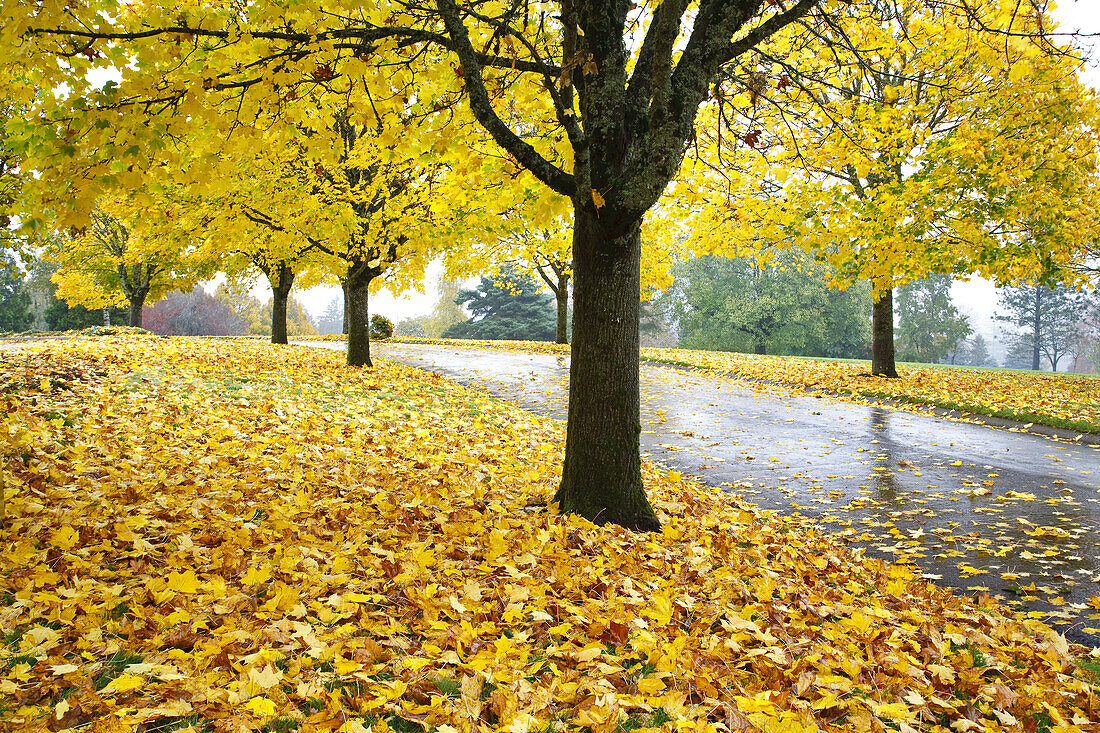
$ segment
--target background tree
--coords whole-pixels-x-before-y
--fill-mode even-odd
[[[31,297],[24,284],[24,277],[13,257],[0,251],[0,331],[15,332],[28,330],[34,323],[34,316],[31,309]]]
[[[968,319],[960,314],[953,302],[950,291],[952,279],[945,275],[934,275],[927,278],[907,283],[899,287],[897,297],[899,321],[897,331],[898,356],[904,361],[928,363],[938,363],[956,351],[958,347],[973,332]]]
[[[775,261],[766,263],[755,257],[730,258],[707,256],[689,259],[674,268],[675,282],[672,300],[681,346],[692,348],[805,355],[842,356],[861,355],[869,339],[869,312],[849,295],[826,288],[824,270],[818,266],[816,274],[804,258],[793,252],[785,252]]]
[[[328,335],[339,334],[343,332],[344,312],[344,308],[342,298],[338,296],[332,299],[321,314],[311,320],[318,334],[323,335]]]
[[[170,232],[174,224],[165,227],[164,211],[160,215],[138,214],[144,202],[132,195],[111,200],[101,200],[99,209],[91,215],[91,224],[87,229],[74,231],[72,237],[56,237],[45,255],[61,265],[53,278],[58,287],[56,295],[72,303],[94,309],[128,304],[128,325],[141,327],[145,302],[154,302],[173,290],[187,289],[209,272],[207,263],[182,248],[178,231]]]
[[[143,318],[144,328],[159,335],[203,336],[237,336],[246,334],[247,324],[243,319],[222,301],[206,292],[201,286],[196,285],[189,293],[171,293],[147,310]]]
[[[1012,331],[1011,352],[1016,364],[1026,354],[1030,356],[1030,369],[1039,371],[1043,358],[1049,364],[1052,371],[1057,371],[1059,363],[1068,356],[1075,355],[1082,344],[1082,335],[1079,326],[1093,296],[1070,290],[1061,284],[1052,288],[1036,284],[1005,287],[1000,291],[998,303],[1000,308],[997,318],[1015,327]]]
[[[986,367],[994,365],[994,361],[989,351],[987,342],[983,334],[978,333],[966,344],[966,348],[961,355],[960,363],[971,366]]]
[[[429,315],[403,320],[396,325],[397,335],[429,338],[440,338],[450,327],[467,322],[469,315],[463,306],[457,302],[461,288],[459,283],[443,277],[436,287],[437,300]]]
[[[483,276],[477,289],[459,291],[455,299],[456,304],[465,306],[473,315],[466,321],[449,327],[442,335],[447,338],[501,340],[506,339],[542,341],[553,341],[556,333],[555,309],[551,305],[552,298],[540,290],[539,285],[528,275],[506,266],[498,276]]]

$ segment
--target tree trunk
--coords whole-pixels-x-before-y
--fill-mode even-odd
[[[765,342],[761,341],[755,341],[754,346],[754,353],[758,355],[766,355],[766,346]]]
[[[342,334],[347,335],[349,334],[349,325],[350,301],[348,287],[346,282],[342,283],[343,297],[343,315]]]
[[[107,307],[102,308],[103,324],[106,328],[111,326],[110,315],[110,309]]]
[[[569,274],[558,274],[558,285],[555,293],[557,310],[556,329],[556,343],[561,344],[565,344],[569,343],[567,327],[568,323],[568,286],[570,277]]]
[[[1037,371],[1041,369],[1040,359],[1041,319],[1041,302],[1042,294],[1040,286],[1036,285],[1034,291],[1034,304],[1032,364],[1032,370]]]
[[[284,262],[280,262],[268,276],[273,292],[271,331],[271,344],[288,344],[287,316],[288,302],[295,275],[292,269]]]
[[[893,293],[891,288],[875,295],[872,313],[872,360],[871,371],[872,375],[893,378],[898,376],[896,369],[895,356],[893,312]]]
[[[576,206],[573,240],[574,264],[574,301],[567,436],[562,481],[554,498],[562,511],[579,514],[599,524],[611,522],[634,530],[657,531],[661,525],[645,494],[641,478],[639,396],[640,221],[633,222],[624,236],[617,238],[606,236],[596,215]]]
[[[349,280],[344,284],[345,296],[345,317],[347,324],[348,343],[347,348],[347,365],[352,366],[362,366],[373,367],[370,356],[369,330],[368,289],[370,278]]]
[[[272,319],[271,324],[271,344],[288,344],[287,313],[290,288],[281,286],[273,287]]]
[[[129,302],[128,325],[132,327],[141,327],[143,314],[144,303],[149,291],[146,288],[141,290],[136,290],[130,295]]]

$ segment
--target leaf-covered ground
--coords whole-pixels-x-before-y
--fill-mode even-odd
[[[860,558],[803,522],[738,505],[727,497],[647,468],[645,481],[666,526],[660,535],[637,535],[549,511],[561,453],[561,427],[442,379],[394,363],[363,371],[343,368],[339,354],[243,342],[110,338],[34,344],[0,351],[0,420],[8,517],[0,538],[0,721],[8,730],[215,730],[530,731],[672,729],[684,731],[1095,730],[1100,708],[1094,664],[1036,620],[1013,616],[992,602],[959,600],[900,567]]]
[[[894,400],[912,406],[933,406],[975,415],[990,416],[1090,433],[1100,433],[1100,378],[1095,376],[929,365],[900,364],[898,379],[871,377],[866,361],[846,361],[678,349],[642,348],[642,359],[693,367],[749,379],[766,381],[806,389],[827,391],[841,398]],[[568,352],[568,347],[544,342],[435,340],[435,342],[548,352]],[[423,339],[397,339],[410,342],[427,342]]]

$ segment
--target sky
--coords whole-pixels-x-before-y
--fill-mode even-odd
[[[999,360],[1003,355],[1003,347],[996,342],[1001,340],[1003,326],[993,318],[997,305],[996,290],[990,281],[979,278],[956,282],[952,289],[952,294],[959,309],[970,317],[976,332],[980,332],[993,342],[991,351]],[[1090,59],[1084,77],[1093,86],[1100,89],[1100,0],[1064,0],[1054,13],[1060,32],[1084,34],[1096,38],[1083,43]],[[436,299],[435,292],[442,274],[441,266],[433,265],[428,271],[425,283],[419,291],[408,291],[398,296],[384,289],[371,297],[370,311],[385,316],[395,323],[403,319],[428,314],[433,307]],[[298,291],[296,297],[312,315],[320,315],[334,298],[340,297],[340,288],[323,286]],[[270,298],[266,282],[260,282],[254,292],[260,298]],[[469,286],[476,282],[476,278],[464,283]]]

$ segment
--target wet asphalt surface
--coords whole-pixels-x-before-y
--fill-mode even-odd
[[[1089,598],[1100,593],[1100,446],[909,412],[886,406],[871,406],[645,362],[641,366],[642,451],[660,465],[732,492],[763,508],[815,517],[824,528],[871,555],[918,565],[928,578],[965,594],[991,594],[1058,627],[1072,641],[1100,648],[1100,609],[1090,608]],[[566,356],[497,350],[404,344],[374,344],[375,354],[434,371],[555,418],[566,418],[569,361]],[[339,348],[344,344],[312,344]]]

